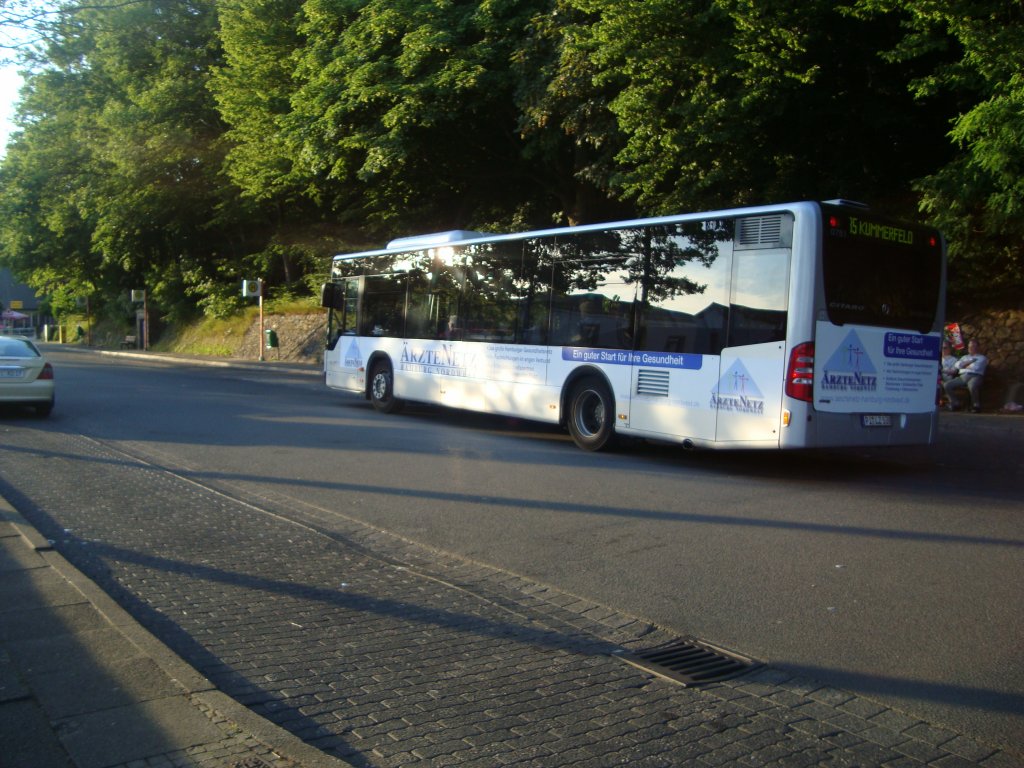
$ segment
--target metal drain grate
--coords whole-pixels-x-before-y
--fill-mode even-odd
[[[762,666],[760,662],[692,639],[678,639],[667,644],[646,650],[633,652],[616,650],[615,655],[630,665],[686,686],[706,684],[736,677]]]
[[[257,756],[250,756],[233,764],[232,768],[272,768],[269,764]]]

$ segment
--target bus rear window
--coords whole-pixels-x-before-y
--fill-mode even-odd
[[[942,275],[942,244],[938,233],[934,230],[886,221],[861,212],[823,204],[823,268],[825,303],[829,319],[835,325],[854,324],[915,330],[922,333],[932,330],[938,316]]]

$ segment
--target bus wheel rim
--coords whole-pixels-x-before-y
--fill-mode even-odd
[[[384,372],[380,372],[373,378],[372,391],[373,397],[379,401],[387,400],[388,388],[387,376]]]
[[[603,427],[605,420],[605,409],[603,399],[591,389],[581,394],[576,416],[576,424],[580,433],[588,437],[592,437],[598,434]]]

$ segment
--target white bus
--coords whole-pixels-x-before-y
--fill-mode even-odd
[[[380,412],[391,412],[412,401],[562,424],[582,449],[599,451],[620,435],[712,448],[794,448],[930,444],[937,431],[936,393],[945,296],[945,245],[938,231],[887,220],[856,203],[828,201],[765,206],[503,235],[458,231],[395,240],[384,249],[335,257],[321,303],[330,310],[324,366],[327,386],[364,395]]]

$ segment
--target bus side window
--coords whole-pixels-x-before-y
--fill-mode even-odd
[[[785,340],[786,335],[790,252],[787,248],[766,250],[738,250],[735,255],[727,347],[733,347]]]
[[[365,278],[362,314],[362,325],[360,329],[362,335],[373,336],[399,337],[404,334],[405,306],[405,290],[406,276],[402,274],[370,276]]]
[[[429,339],[436,338],[435,320],[433,316],[436,312],[436,298],[431,291],[431,272],[419,272],[409,275],[408,284],[408,309],[405,334],[407,338]]]
[[[555,292],[552,298],[551,309],[550,333],[549,344],[558,346],[569,345],[573,338],[575,322],[573,305],[564,293]]]
[[[458,326],[448,332],[466,340],[505,342],[514,341],[518,305],[517,296],[522,268],[523,246],[518,242],[505,243],[492,243],[480,246],[467,246],[465,252],[463,289],[458,312],[452,312],[458,319]]]
[[[717,220],[674,225],[670,228],[657,228],[651,234],[649,251],[643,254],[648,264],[645,274],[645,301],[639,308],[640,313],[638,350],[680,352],[719,355],[724,344],[729,312],[729,285],[732,268],[731,228]]]
[[[531,240],[523,244],[523,263],[518,292],[520,296],[517,319],[517,343],[536,345],[548,344],[551,311],[553,274],[554,268],[548,253],[549,247],[542,242]]]
[[[543,345],[548,343],[548,322],[550,298],[548,292],[542,293],[531,293],[523,301],[518,312],[518,329],[517,343],[532,345]]]

